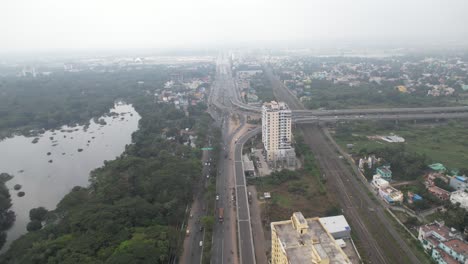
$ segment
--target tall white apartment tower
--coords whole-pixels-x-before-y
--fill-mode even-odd
[[[287,161],[288,165],[291,165],[291,154],[294,161],[295,159],[294,149],[291,146],[292,133],[291,132],[291,119],[292,115],[291,111],[284,102],[271,101],[271,102],[262,104],[262,140],[267,155],[267,160],[276,164],[277,161],[282,160]]]

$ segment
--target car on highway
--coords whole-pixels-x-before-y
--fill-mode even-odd
[[[200,241],[199,244],[200,247],[204,246],[203,245],[203,241]]]

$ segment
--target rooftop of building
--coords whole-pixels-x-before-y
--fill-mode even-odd
[[[283,102],[280,102],[273,101],[269,102],[265,102],[263,105],[264,108],[268,110],[289,110],[289,108],[287,104]]]
[[[450,192],[443,189],[437,186],[432,186],[428,187],[428,189],[430,192],[442,195],[449,195],[450,193]]]
[[[432,169],[432,170],[439,171],[444,171],[447,169],[442,165],[444,164],[439,163],[435,163],[428,166],[428,167]]]
[[[443,242],[443,244],[450,248],[454,251],[458,253],[459,255],[468,256],[468,244],[463,241],[459,239],[455,238],[456,239],[453,239]]]
[[[442,250],[438,248],[434,248],[435,252],[436,250],[442,259],[443,259],[444,263],[449,264],[458,264],[459,262],[457,261],[451,256]]]
[[[376,185],[381,186],[385,186],[389,184],[390,183],[386,180],[381,178],[375,178],[371,181]]]
[[[385,173],[392,173],[389,167],[387,166],[381,166],[376,169]]]
[[[350,231],[351,229],[348,223],[343,215],[339,215],[337,216],[333,216],[320,218],[319,220],[324,227],[326,228],[329,233],[334,233],[344,231]]]
[[[319,218],[305,218],[299,211],[293,214],[292,220],[271,223],[272,229],[274,228],[284,250],[290,263],[312,263],[311,259],[329,259],[331,263],[352,263],[340,247],[336,244],[335,240],[319,220]]]
[[[440,236],[447,240],[450,239],[460,236],[458,231],[452,228],[445,226],[443,222],[437,222],[437,221],[432,223],[421,226],[422,229],[424,233],[433,232],[437,233]]]
[[[468,199],[468,193],[463,190],[457,190],[459,191],[455,191],[450,194],[451,199],[452,198],[463,199]]]
[[[452,179],[455,179],[459,181],[464,182],[466,183],[467,181],[467,177],[463,176],[456,176]]]
[[[389,195],[394,196],[398,196],[402,194],[402,192],[398,190],[391,186],[388,186],[380,188],[381,191]]]

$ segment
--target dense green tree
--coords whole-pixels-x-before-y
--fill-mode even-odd
[[[34,208],[30,210],[29,215],[31,221],[37,220],[35,221],[42,221],[44,220],[46,215],[48,211],[48,210],[43,207],[37,207],[39,208]]]
[[[30,221],[27,225],[27,230],[31,232],[32,231],[36,231],[41,229],[42,227],[42,225],[40,221],[37,220],[34,220]]]

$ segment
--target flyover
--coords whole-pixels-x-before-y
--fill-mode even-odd
[[[293,117],[293,122],[297,124],[314,123],[320,122],[323,123],[334,123],[340,121],[351,121],[382,120],[440,120],[449,119],[468,118],[468,112],[452,112],[444,113],[446,112],[438,113],[415,113],[409,112],[411,113],[389,114],[376,114],[358,115],[324,116],[295,117]]]

